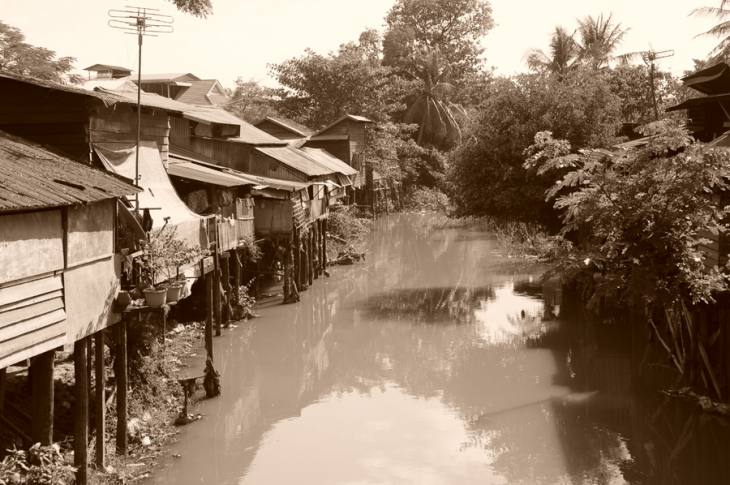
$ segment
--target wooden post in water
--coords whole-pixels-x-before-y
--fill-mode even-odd
[[[77,469],[76,474],[76,484],[81,485],[86,485],[87,481],[88,449],[88,397],[87,362],[88,338],[83,338],[75,342],[74,347],[75,402],[74,409],[74,465]],[[124,428],[126,437],[126,422]]]
[[[314,221],[313,227],[312,248],[311,248],[313,264],[313,278],[318,280],[319,276],[319,255],[318,251],[319,225],[319,221],[318,219]]]
[[[327,262],[327,219],[323,219],[322,224],[322,242],[323,264],[323,270],[326,270]]]
[[[218,251],[218,246],[214,253],[213,291],[213,298],[215,325],[215,336],[221,336],[222,305],[221,290],[221,270],[220,255]]]
[[[50,445],[53,440],[54,396],[54,361],[55,351],[51,350],[37,356],[31,360],[31,368],[29,374],[31,378],[32,418],[32,432],[31,436],[34,442],[40,442],[42,446]]]
[[[95,462],[98,469],[104,470],[105,464],[105,440],[106,428],[105,424],[106,412],[106,407],[105,403],[106,399],[105,392],[106,378],[104,360],[104,335],[103,331],[99,331],[94,335],[95,341],[94,345],[95,355],[94,359],[95,371],[95,425],[96,435]]]
[[[123,318],[117,325],[117,345],[115,375],[117,388],[116,403],[117,420],[116,429],[116,451],[118,455],[126,456],[128,447],[127,430],[127,398],[128,387],[127,342],[127,318]]]
[[[213,274],[209,272],[208,274],[205,274],[205,305],[206,311],[205,334],[205,345],[207,357],[209,357],[212,361],[213,355],[213,296],[214,288],[213,290],[214,281]]]
[[[234,281],[232,291],[232,301],[236,304],[240,304],[239,297],[239,291],[241,284],[241,268],[240,259],[239,255],[238,250],[233,250],[232,253],[231,263],[232,267],[231,270],[233,273],[233,279]]]
[[[315,225],[316,224],[312,223],[308,235],[308,277],[309,285],[312,286],[313,284],[315,268],[314,267],[314,239]]]
[[[230,275],[230,253],[226,252],[221,255],[221,276],[223,288],[225,295],[225,311],[222,312],[222,317],[223,319],[222,324],[226,327],[228,327],[230,323],[230,310],[232,302],[231,294]]]

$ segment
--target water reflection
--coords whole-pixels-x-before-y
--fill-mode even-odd
[[[224,395],[201,405],[205,419],[186,428],[180,441],[169,453],[181,453],[182,459],[168,459],[152,481],[159,483],[263,484],[511,484],[728,483],[728,451],[730,432],[721,422],[635,393],[626,339],[605,337],[602,330],[572,323],[559,324],[543,306],[536,278],[540,268],[508,266],[486,234],[470,229],[431,231],[419,216],[396,216],[378,222],[366,264],[337,270],[304,293],[300,305],[262,308],[262,318],[215,341],[217,358],[222,371]]]

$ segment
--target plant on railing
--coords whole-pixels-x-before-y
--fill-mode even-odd
[[[157,231],[150,234],[147,241],[142,242],[143,255],[140,259],[143,281],[147,287],[156,287],[160,275],[164,275],[165,279],[163,286],[179,277],[179,268],[193,262],[207,255],[208,251],[177,238],[175,226],[165,226]]]
[[[242,251],[245,262],[250,262],[254,263],[260,260],[262,256],[262,251],[256,243],[253,237],[249,235],[244,235],[241,239],[239,243],[239,247]]]

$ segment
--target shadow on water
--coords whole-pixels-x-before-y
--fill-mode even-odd
[[[216,359],[223,378],[223,396],[198,404],[206,418],[185,428],[180,441],[169,452],[182,454],[180,459],[166,458],[152,483],[271,484],[636,484],[730,484],[728,424],[661,399],[661,395],[637,393],[631,341],[616,330],[556,319],[552,306],[543,304],[538,268],[505,262],[487,233],[462,229],[425,230],[424,216],[394,216],[377,221],[365,265],[335,269],[331,278],[317,281],[303,296],[299,305],[269,305],[260,309],[262,317],[215,340]]]

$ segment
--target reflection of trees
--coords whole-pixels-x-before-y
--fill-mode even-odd
[[[465,288],[455,287],[433,288],[411,288],[395,290],[375,295],[369,298],[364,305],[365,317],[381,319],[385,318],[398,319],[405,318],[411,321],[420,322],[429,322],[448,321],[462,323],[474,322],[474,311],[479,305],[481,301],[494,298],[494,291],[492,286],[479,288]]]

